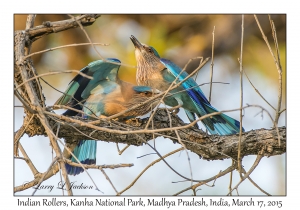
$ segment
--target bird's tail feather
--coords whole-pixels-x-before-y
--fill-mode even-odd
[[[190,110],[184,109],[185,112],[190,122],[192,122],[196,120],[195,115],[195,113],[188,111]],[[198,129],[199,129],[199,127],[197,123],[193,126]]]
[[[222,114],[209,117],[203,120],[202,121],[205,126],[209,131],[211,134],[228,135],[232,134],[239,133],[240,129],[240,122],[222,113]],[[210,113],[218,112],[217,110],[210,106],[206,106],[205,109]],[[244,128],[242,128],[243,133],[244,132]]]
[[[73,153],[82,164],[86,164],[88,165],[95,164],[96,162],[96,156],[97,142],[93,140],[81,140],[74,150]],[[70,175],[74,175],[74,176],[84,171],[85,170],[81,167],[78,167],[72,166],[66,163],[66,169],[68,174]],[[74,157],[70,157],[71,161],[77,163],[77,162]]]

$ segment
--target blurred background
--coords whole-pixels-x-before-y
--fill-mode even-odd
[[[211,104],[219,110],[239,108],[240,100],[240,80],[238,59],[240,56],[242,15],[136,15],[102,15],[92,26],[84,27],[93,42],[109,44],[109,46],[96,46],[101,56],[118,58],[121,62],[135,67],[134,47],[129,38],[132,34],[143,43],[153,46],[162,57],[169,59],[182,68],[192,58],[201,56],[205,58],[211,57],[212,49],[212,35],[213,29],[215,38],[214,47],[214,69],[213,82],[222,82],[230,84],[213,84]],[[277,107],[278,93],[278,74],[275,64],[253,16],[249,14],[244,16],[244,25],[243,66],[251,81],[272,106]],[[119,157],[115,144],[98,141],[97,164],[133,163],[135,167],[119,169],[105,170],[119,192],[127,187],[146,166],[159,157],[156,155],[140,156],[153,152],[148,146],[137,147],[131,146]],[[101,59],[91,46],[77,46],[57,50],[33,56],[34,64],[39,74],[51,71],[74,70],[80,70],[93,60]],[[150,168],[124,195],[171,195],[189,186],[190,182],[171,183],[182,180],[162,162]],[[261,188],[273,195],[286,195],[286,154],[263,159],[251,177]],[[51,149],[48,138],[38,136],[29,138],[25,134],[20,141],[40,173],[46,171],[52,159]],[[49,35],[33,42],[31,53],[63,45],[89,42],[81,29],[77,28]],[[206,179],[217,174],[231,165],[231,160],[215,161],[200,160],[197,155],[189,152],[193,175],[193,179]],[[286,15],[270,15],[275,24],[279,44],[280,56],[283,73],[283,92],[282,109],[286,108]],[[267,115],[257,108],[249,108],[244,111],[243,126],[246,131],[262,128],[268,129],[272,127],[272,122]],[[275,111],[259,97],[244,75],[244,105],[249,104],[261,105],[275,117]],[[224,195],[228,194],[229,174],[216,180],[215,187],[202,186],[196,195]],[[23,160],[14,160],[14,184],[17,186],[32,180],[33,176]],[[184,176],[191,176],[187,157],[184,151],[167,158],[168,163]],[[44,77],[47,82],[59,90],[64,91],[75,74],[61,74]],[[88,170],[98,187],[106,195],[115,195],[114,191],[100,171]],[[167,139],[160,137],[155,140],[156,149],[163,155],[181,146]],[[42,81],[41,82],[46,100],[46,105],[50,106],[62,95]],[[257,15],[257,16],[274,52],[274,43],[268,15]],[[37,195],[62,195],[61,190],[55,188],[60,179],[58,174],[42,184],[56,186],[51,192],[47,190],[38,190]],[[262,193],[247,180],[239,186],[239,195],[262,195]],[[70,19],[67,15],[47,15],[36,16],[35,26],[40,25],[45,21],[56,21]],[[118,74],[124,80],[135,83],[135,68],[122,66]],[[210,62],[200,70],[196,80],[198,84],[210,82]],[[93,185],[91,181],[85,173],[75,176],[69,179],[77,184]],[[24,30],[27,15],[14,15],[15,30]],[[15,131],[20,128],[24,116],[23,109],[15,107]],[[74,195],[104,195],[94,190],[74,190]],[[248,156],[243,159],[243,165],[247,171],[255,161],[256,156]],[[193,61],[188,67],[187,71],[191,73],[198,65],[200,61]],[[285,111],[280,117],[279,126],[286,126],[286,116]],[[233,172],[233,186],[239,182],[238,172]],[[16,195],[30,195],[34,189],[29,189],[24,191],[16,193]],[[200,87],[208,98],[209,92],[209,85],[204,85]],[[227,114],[235,119],[239,119],[239,111]],[[184,121],[188,122],[183,111],[178,114]],[[191,195],[192,191],[187,191],[183,195]],[[19,101],[15,98],[15,105],[20,105]],[[200,128],[205,128],[199,122]],[[63,109],[55,112],[62,113]]]

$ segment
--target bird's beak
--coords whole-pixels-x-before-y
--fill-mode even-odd
[[[136,49],[137,49],[141,50],[143,47],[143,45],[132,35],[131,34],[130,38],[134,45]]]

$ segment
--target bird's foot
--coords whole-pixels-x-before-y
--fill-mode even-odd
[[[170,108],[167,110],[176,115],[179,113],[180,109],[177,107],[172,107],[174,108]]]
[[[164,110],[168,111],[173,114],[177,115],[179,113],[180,109],[177,107],[174,107],[170,108],[157,108],[157,110]]]
[[[140,119],[138,118],[133,118],[126,120],[125,123],[132,126],[137,127],[141,126],[141,124],[142,124]]]

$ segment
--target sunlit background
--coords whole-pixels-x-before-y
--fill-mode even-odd
[[[169,59],[183,68],[189,59],[201,56],[205,58],[211,57],[212,47],[212,32],[214,31],[215,40],[214,45],[214,70],[213,81],[230,84],[213,84],[211,104],[219,110],[239,108],[240,102],[240,80],[238,59],[240,56],[242,15],[102,15],[94,24],[85,29],[93,42],[109,44],[109,46],[96,46],[101,56],[118,58],[123,64],[136,65],[133,45],[129,38],[132,34],[142,42],[154,47],[162,57]],[[278,95],[278,73],[273,59],[262,37],[253,15],[245,15],[243,54],[243,66],[253,84],[272,106],[277,107]],[[146,166],[160,157],[156,155],[150,155],[139,157],[154,152],[147,146],[129,147],[122,155],[118,155],[116,144],[98,141],[97,164],[108,164],[133,163],[134,167],[117,169],[105,169],[117,190],[120,191],[127,187]],[[177,182],[183,180],[167,167],[165,163],[161,162],[150,167],[128,191],[122,195],[172,195],[190,186],[191,182]],[[79,70],[94,60],[101,59],[91,46],[76,46],[57,50],[33,56],[34,64],[39,74],[51,71],[74,70]],[[257,168],[250,176],[261,188],[273,195],[286,195],[286,154],[278,156],[264,157]],[[25,134],[20,141],[24,148],[36,167],[40,172],[46,172],[53,157],[48,138],[39,136],[30,138]],[[81,29],[77,28],[46,36],[34,42],[31,52],[35,52],[63,45],[89,42]],[[217,174],[231,165],[231,160],[215,161],[208,161],[200,159],[197,155],[189,152],[190,160],[194,179],[206,179]],[[282,109],[286,107],[286,15],[271,15],[276,27],[283,73],[283,94]],[[269,117],[258,108],[249,108],[244,111],[243,126],[246,131],[262,128],[270,129],[273,125]],[[91,169],[89,172],[98,187],[104,194],[95,190],[73,190],[74,195],[115,195],[116,193],[100,171]],[[249,104],[261,105],[275,117],[275,112],[256,92],[244,75],[243,82],[244,105]],[[229,174],[218,179],[213,187],[204,185],[200,187],[196,195],[227,195],[230,179]],[[33,176],[25,161],[17,159],[14,163],[14,186],[21,186],[24,182],[33,180]],[[191,173],[189,167],[188,159],[185,152],[180,152],[166,159],[171,166],[183,175],[189,177]],[[75,74],[62,74],[44,77],[46,81],[59,90],[64,91]],[[156,148],[162,155],[182,146],[167,139],[159,137],[155,141]],[[46,101],[46,105],[51,106],[59,98],[61,94],[41,81]],[[51,192],[47,190],[38,190],[36,195],[62,195],[61,190],[55,189],[61,177],[57,174],[42,184],[56,186]],[[268,15],[258,15],[258,19],[274,51],[274,43]],[[260,195],[264,194],[247,180],[240,185],[238,191],[239,195]],[[36,15],[35,27],[45,21],[57,21],[71,18],[66,15]],[[122,66],[119,73],[121,78],[135,84],[135,68]],[[196,79],[198,84],[210,82],[210,61],[200,71]],[[87,174],[83,173],[77,176],[70,176],[70,180],[76,184],[93,185]],[[22,126],[24,113],[22,108],[15,108],[15,132]],[[15,15],[15,30],[21,30],[25,29],[26,15]],[[247,171],[255,161],[256,156],[248,156],[243,159],[243,165]],[[279,119],[279,126],[286,126],[286,116],[284,112]],[[239,182],[239,174],[235,171],[233,175],[233,187]],[[197,67],[199,61],[193,61],[188,68],[189,73]],[[16,195],[31,195],[33,188],[16,193]],[[200,87],[208,98],[209,84]],[[239,120],[239,111],[227,114]],[[178,114],[184,121],[188,122],[183,111]],[[192,191],[187,191],[182,195],[191,195]],[[22,104],[15,98],[15,105]],[[205,129],[200,122],[200,128]],[[63,113],[62,110],[55,113]]]

